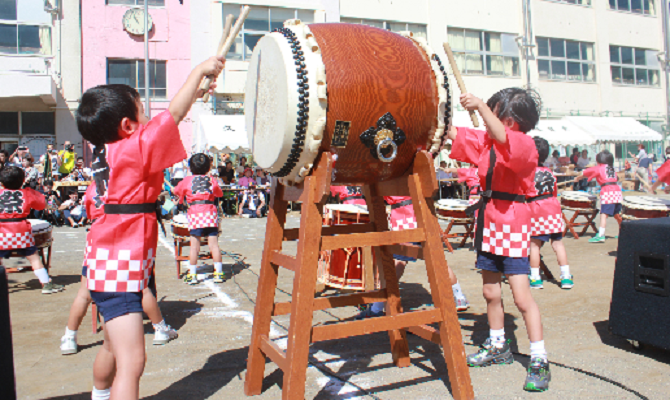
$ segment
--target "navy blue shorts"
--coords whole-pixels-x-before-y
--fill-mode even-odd
[[[25,248],[21,249],[5,250],[0,250],[0,258],[9,258],[11,253],[15,253],[19,256],[24,257],[30,256],[36,253],[37,251],[37,247],[35,246]]]
[[[115,318],[134,313],[142,313],[143,311],[142,304],[143,292],[97,292],[91,291],[90,294],[105,322],[108,322]]]
[[[203,237],[218,236],[218,227],[208,227],[206,228],[199,228],[191,230],[190,231],[190,236],[193,237]]]
[[[530,274],[530,265],[528,257],[521,257],[517,258],[504,256],[495,255],[490,253],[480,251],[477,255],[476,268],[487,271],[503,273],[507,275],[526,274]]]
[[[601,207],[601,213],[609,216],[613,216],[621,213],[622,209],[622,205],[621,203],[618,203],[614,204],[602,204]]]
[[[558,241],[562,240],[563,236],[563,233],[559,232],[557,233],[547,234],[543,235],[533,236],[530,238],[533,239],[539,240],[543,242],[554,241]]]

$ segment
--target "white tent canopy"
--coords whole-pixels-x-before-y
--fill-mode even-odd
[[[599,142],[616,142],[627,141],[631,142],[652,141],[659,141],[664,139],[661,134],[649,128],[631,117],[598,117],[578,116],[564,117],[564,119],[579,127],[592,136]]]
[[[250,152],[245,125],[245,119],[244,115],[200,115],[196,130],[196,135],[193,146],[193,151],[196,152],[208,151],[214,153],[226,153],[245,154]]]
[[[592,145],[596,143],[596,139],[594,137],[566,119],[558,120],[540,120],[535,129],[529,132],[529,135],[535,137],[541,137],[547,140],[551,146],[579,146]]]

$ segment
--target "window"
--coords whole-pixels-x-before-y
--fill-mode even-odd
[[[636,13],[636,14],[655,15],[655,7],[654,0],[609,0],[609,9],[615,10]]]
[[[427,40],[427,26],[423,24],[413,24],[401,22],[393,22],[378,20],[373,20],[354,18],[341,18],[341,22],[346,23],[361,24],[388,30],[394,32],[411,31],[414,36],[423,38],[423,39]]]
[[[144,6],[144,0],[107,0],[107,5],[115,5]],[[163,7],[165,6],[165,0],[148,0],[148,6]]]
[[[551,1],[564,3],[581,5],[590,6],[591,4],[591,0],[549,0]]]
[[[515,41],[515,35],[471,30],[456,28],[448,28],[448,34],[449,42],[460,70],[463,74],[520,77],[519,61],[519,51]]]
[[[589,43],[558,39],[537,37],[538,55],[538,68],[540,80],[557,80],[591,82],[595,82],[595,71],[594,48],[593,44]]]
[[[51,27],[47,25],[22,23],[18,23],[17,0],[0,0],[0,53],[7,54],[34,55],[51,55]]]
[[[627,85],[650,86],[658,87],[660,84],[660,73],[659,69],[660,65],[657,57],[658,51],[627,47],[610,45],[610,56],[612,80],[615,84]]]
[[[0,0],[0,20],[17,20],[17,7],[16,0]]]
[[[45,134],[55,135],[55,114],[52,112],[0,112],[0,136],[12,135]]]
[[[144,60],[130,60],[108,59],[107,64],[107,84],[125,84],[137,89],[141,97],[145,96],[144,67]],[[159,99],[167,97],[166,70],[166,61],[160,61],[150,60],[150,97]]]
[[[19,112],[0,112],[0,135],[19,135]]]
[[[283,27],[283,22],[287,20],[296,18],[306,23],[314,23],[314,11],[274,7],[258,7],[252,6],[248,17],[243,25],[241,32],[236,39],[227,56],[227,59],[238,60],[249,60],[256,45],[263,36],[274,29]],[[237,5],[223,4],[222,26],[227,15],[232,14],[236,18],[240,15],[241,6]]]

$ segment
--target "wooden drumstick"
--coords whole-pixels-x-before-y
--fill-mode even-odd
[[[226,19],[222,35],[220,39],[216,54],[219,55],[223,55],[222,51],[225,45],[230,34],[234,17],[231,13],[226,18]],[[200,88],[205,91],[205,92],[202,98],[204,103],[209,101],[209,95],[208,91],[211,82],[215,79],[209,76],[203,80]]]
[[[232,29],[232,33],[229,28],[227,33],[225,28],[221,40],[222,42],[225,36],[225,41],[221,47],[221,41],[217,52],[217,56],[222,56],[227,54],[240,31],[250,11],[250,6],[244,6],[241,13]],[[205,91],[203,98],[203,102],[208,102],[209,98],[209,94],[208,92],[210,85],[216,77],[212,76],[208,76],[199,88]],[[229,16],[226,21],[226,26],[229,26],[228,22]]]
[[[454,56],[449,44],[445,42],[443,45],[445,51],[448,58],[455,78],[462,94],[468,93],[459,70]],[[472,123],[475,128],[479,127],[479,121],[474,111],[469,111]]]

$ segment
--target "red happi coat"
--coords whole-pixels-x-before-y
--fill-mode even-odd
[[[557,197],[557,180],[551,169],[544,167],[537,167],[535,171],[535,183],[532,194],[528,196],[531,213],[531,236],[537,236],[563,232],[564,227],[563,223],[561,207]],[[544,196],[551,195],[551,197],[535,201],[529,201],[535,197]]]
[[[468,202],[471,205],[475,203],[479,200],[479,189],[480,183],[478,173],[478,168],[460,168],[457,170],[458,178],[459,183],[465,182],[470,190],[470,194]]]
[[[662,166],[658,168],[656,172],[658,176],[658,180],[667,184],[670,185],[670,161],[666,161]]]
[[[16,190],[0,189],[0,219],[20,218],[27,217],[32,208],[38,211],[44,210],[46,204],[44,195],[30,188]],[[31,224],[26,220],[23,221],[11,222],[0,221],[0,250],[9,250],[29,248],[35,245]]]
[[[175,195],[179,197],[181,204],[186,200],[189,204],[198,201],[214,201],[218,197],[222,197],[223,193],[215,178],[203,175],[192,175],[185,178],[180,182],[174,190]],[[196,204],[190,206],[187,213],[189,224],[189,230],[213,227],[218,227],[218,218],[217,209],[214,204]]]
[[[458,128],[458,134],[452,145],[451,158],[464,162],[477,165],[482,191],[490,190],[525,196],[529,195],[534,187],[534,172],[537,165],[538,155],[533,139],[523,133],[506,129],[507,137],[505,144],[496,143],[485,131],[462,128]],[[480,251],[508,257],[528,257],[531,229],[531,213],[528,204],[496,199],[492,199],[487,205],[484,213],[483,238]],[[493,146],[497,160],[493,170],[492,188],[486,188],[486,174],[489,168],[490,151]]]
[[[417,229],[417,224],[413,206],[411,203],[394,209],[394,205],[401,203],[405,201],[410,201],[412,197],[402,196],[385,196],[384,198],[389,205],[391,205],[391,211],[389,220],[391,226],[391,230],[396,231],[411,229]]]
[[[605,164],[598,164],[597,166],[588,168],[583,171],[583,175],[587,177],[589,181],[596,179],[599,185],[612,182],[616,183],[618,180],[614,169]],[[606,204],[618,204],[623,202],[623,198],[621,189],[617,183],[613,185],[608,185],[601,188],[600,199],[601,205]]]
[[[101,168],[101,157],[95,157],[93,168],[97,185],[101,185],[99,177],[105,186],[97,188],[107,204],[131,204],[154,203],[161,192],[164,177],[163,170],[186,158],[186,153],[182,144],[177,125],[169,111],[165,111],[151,120],[146,126],[142,126],[130,136],[116,142],[107,144],[104,151],[106,158],[107,168]],[[102,292],[140,292],[147,286],[155,260],[158,235],[158,226],[155,213],[140,213],[136,214],[103,214],[92,226],[89,234],[90,247],[86,257],[88,285],[88,290]]]
[[[331,186],[330,192],[333,197],[339,196],[339,197],[343,204],[366,205],[367,204],[362,194],[360,187],[352,186]]]
[[[84,204],[87,216],[94,224],[104,213],[103,202],[96,192],[96,186],[94,181],[87,189],[84,196]],[[88,254],[91,247],[91,236],[89,231],[86,238],[86,246],[84,256],[83,265],[87,265]]]

